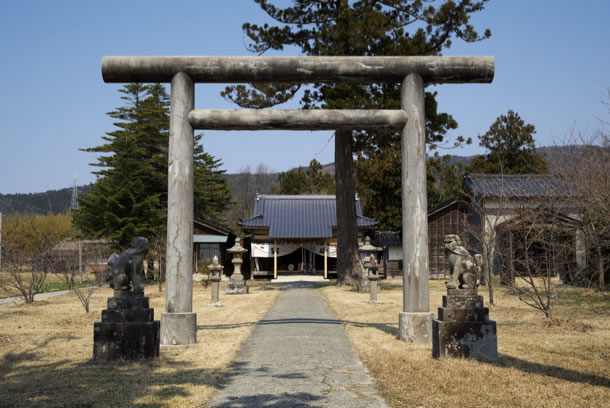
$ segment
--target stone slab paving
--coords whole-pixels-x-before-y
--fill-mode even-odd
[[[320,286],[312,282],[295,282],[288,284],[274,305],[256,327],[241,349],[224,385],[208,406],[225,408],[252,407],[358,407],[382,408],[387,406],[372,386],[372,381],[365,366],[360,361],[340,322],[329,309],[321,296],[315,288]]]

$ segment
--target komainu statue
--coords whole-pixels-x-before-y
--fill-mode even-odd
[[[120,291],[129,291],[131,286],[135,292],[143,290],[143,286],[142,282],[144,278],[142,263],[148,251],[148,240],[143,237],[137,237],[132,240],[131,247],[119,255],[113,252],[108,261],[110,280],[110,287]]]
[[[444,239],[445,253],[449,263],[450,269],[450,278],[446,285],[447,289],[477,289],[479,282],[479,276],[482,262],[480,256],[473,257],[464,246],[459,236],[451,234],[452,235],[446,235]]]

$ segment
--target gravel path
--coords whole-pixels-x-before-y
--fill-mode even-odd
[[[34,298],[34,301],[41,298],[57,296],[69,293],[69,290],[62,290],[60,291],[56,291],[36,294]],[[0,304],[8,303],[13,302],[19,301],[24,299],[23,296],[18,296],[16,297],[0,298]]]

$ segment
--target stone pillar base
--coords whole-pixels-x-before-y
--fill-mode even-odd
[[[432,321],[435,315],[431,312],[421,312],[417,313],[413,312],[401,312],[399,315],[399,326],[398,339],[418,344],[432,344]]]
[[[438,320],[433,320],[433,338],[432,357],[437,358],[447,358],[451,357],[477,359],[496,361],[498,358],[496,325],[495,321],[489,320],[489,309],[483,306],[483,297],[478,295],[477,289],[447,289],[447,296],[443,296],[443,307],[438,309]]]
[[[187,313],[161,313],[160,330],[160,335],[161,345],[178,346],[185,345],[189,345],[197,343],[197,334],[196,313],[189,312]]]
[[[149,298],[145,297],[143,291],[115,291],[113,297],[108,298],[107,302],[108,308],[102,311],[102,321],[94,323],[94,339],[93,362],[106,362],[119,360],[124,361],[130,361],[152,359],[159,357],[159,321],[154,321],[154,310],[149,307]]]

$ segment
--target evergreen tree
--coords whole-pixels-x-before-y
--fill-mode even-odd
[[[127,85],[120,90],[125,105],[107,114],[115,121],[116,130],[107,133],[103,138],[106,143],[100,146],[89,148],[83,151],[102,153],[92,165],[100,169],[94,172],[98,176],[90,192],[81,198],[81,208],[74,213],[74,222],[84,236],[102,237],[115,241],[119,247],[125,247],[136,234],[149,237],[166,227],[169,120],[169,96],[161,84],[146,85],[136,83]],[[195,216],[217,220],[230,203],[230,192],[219,168],[221,162],[205,152],[200,144],[201,134],[195,137]]]
[[[515,111],[509,110],[506,115],[500,115],[485,134],[479,137],[480,145],[488,150],[487,155],[476,155],[469,167],[469,172],[476,173],[515,174],[548,173],[547,166],[542,156],[536,152],[535,141],[533,136],[536,132],[534,125],[525,123]]]
[[[270,49],[281,50],[286,46],[298,47],[304,55],[317,56],[368,55],[374,56],[405,55],[440,55],[442,50],[449,47],[454,37],[467,41],[476,41],[491,36],[488,30],[481,37],[469,23],[470,14],[483,9],[486,0],[477,1],[467,0],[442,2],[439,6],[426,5],[420,0],[362,0],[351,2],[347,0],[329,0],[325,1],[295,0],[292,7],[279,8],[269,0],[254,0],[278,25],[244,23],[243,29],[250,41],[248,48],[259,55]],[[337,198],[337,229],[340,236],[337,262],[338,282],[351,284],[358,281],[358,264],[353,172],[353,148],[359,154],[360,160],[356,167],[361,186],[369,191],[370,208],[401,208],[400,194],[383,194],[391,188],[396,188],[395,173],[400,174],[400,166],[394,166],[392,177],[378,179],[376,169],[380,161],[389,160],[394,164],[400,152],[400,132],[383,131],[363,132],[336,131],[335,136],[335,155]],[[301,101],[304,108],[399,109],[399,84],[316,84],[304,91]],[[243,86],[228,87],[223,96],[243,106],[260,108],[285,101],[295,94],[300,87],[290,85],[272,86],[265,84],[249,89]],[[434,94],[426,93],[427,138],[430,143],[441,143],[447,130],[456,127],[457,123],[449,115],[436,113]],[[388,214],[389,219],[395,222],[395,215]]]
[[[313,159],[305,171],[300,168],[286,172],[280,173],[278,177],[279,185],[279,194],[286,195],[297,195],[304,194],[308,195],[325,194],[333,194],[335,191],[334,179],[332,175],[322,171],[323,167],[317,160]]]
[[[195,135],[194,163],[195,167],[194,196],[194,209],[196,217],[207,219],[221,223],[224,219],[223,213],[232,205],[232,195],[228,185],[228,181],[224,176],[226,170],[221,170],[222,161],[205,152],[200,142],[203,134]],[[165,171],[167,174],[167,165]]]
[[[428,184],[427,188],[428,194],[428,208],[430,209],[454,197],[461,190],[465,173],[465,168],[463,164],[459,162],[454,164],[451,163],[451,156],[447,155],[441,157],[435,156],[428,159]],[[434,175],[430,177],[431,171]]]

